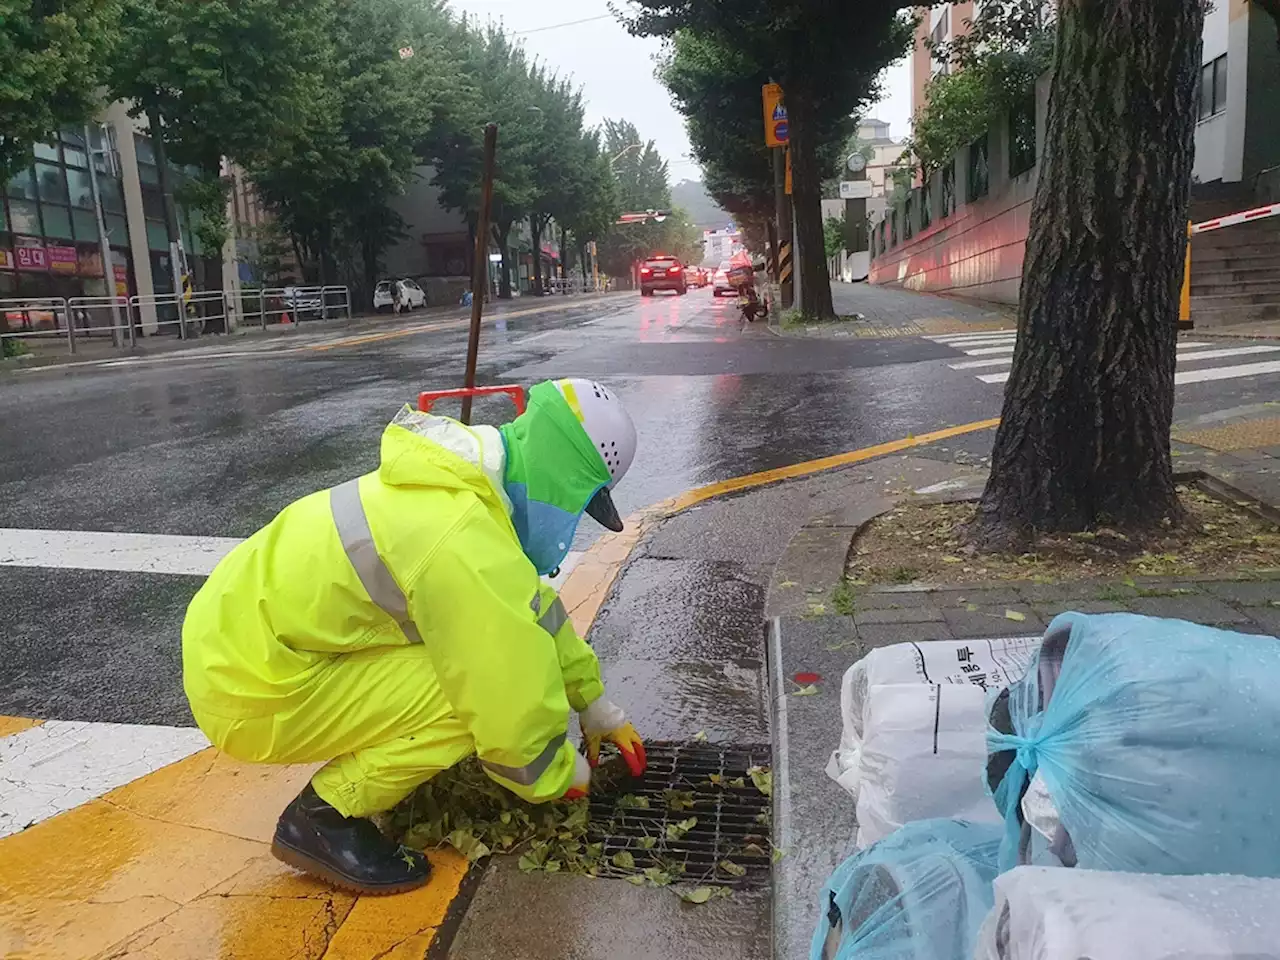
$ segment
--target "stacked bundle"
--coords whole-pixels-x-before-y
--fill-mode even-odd
[[[1170,956],[1267,957],[1278,955],[1268,939],[1223,936],[1219,904],[1231,903],[1246,923],[1267,925],[1280,883],[1249,878],[1280,877],[1280,832],[1275,829],[1280,776],[1280,646],[1274,639],[1237,634],[1184,622],[1132,616],[1063,614],[1019,664],[1007,657],[1001,686],[991,686],[983,708],[953,695],[951,713],[923,667],[955,649],[955,642],[884,648],[849,670],[844,691],[845,735],[827,771],[858,798],[859,841],[870,841],[924,809],[932,816],[973,816],[973,782],[985,779],[988,807],[977,816],[1003,823],[993,827],[938,820],[910,825],[854,855],[834,874],[825,891],[813,958],[906,957],[964,960],[971,956],[1047,960],[1108,956],[1157,960]],[[850,928],[850,913],[835,909],[843,885],[873,869],[894,873],[899,887],[882,904],[874,925]],[[922,890],[960,888],[964,895],[949,897],[956,936],[944,943],[934,938],[927,953],[884,932],[921,937],[918,904]],[[960,843],[940,851],[934,840],[960,829],[998,834],[1000,880],[995,885]],[[914,694],[892,690],[890,666],[913,658],[920,667]],[[1109,923],[1128,924],[1128,940],[1093,935]],[[1237,874],[1241,876],[1184,876],[1175,882],[1147,875]],[[1184,919],[1178,928],[1161,918],[1173,911]],[[925,867],[893,872],[893,864]],[[975,931],[987,915],[980,943]]]

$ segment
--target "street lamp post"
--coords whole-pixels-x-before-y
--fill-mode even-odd
[[[642,143],[638,141],[627,146],[612,158],[609,163],[611,170],[615,163],[632,150],[643,146]]]

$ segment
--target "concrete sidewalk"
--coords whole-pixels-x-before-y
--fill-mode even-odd
[[[909,291],[901,288],[872,285],[865,283],[832,283],[834,307],[842,319],[835,323],[778,325],[772,318],[768,329],[783,337],[830,339],[900,337],[964,333],[1011,329],[1016,326],[1016,310],[1004,304],[982,303]]]

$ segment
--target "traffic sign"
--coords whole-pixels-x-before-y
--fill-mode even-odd
[[[763,86],[762,90],[763,112],[766,145],[771,148],[785,146],[789,139],[789,128],[786,108],[783,102],[783,91],[779,85],[770,83]]]

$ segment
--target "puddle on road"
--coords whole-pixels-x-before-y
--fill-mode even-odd
[[[766,706],[766,688],[763,665],[753,661],[712,663],[686,660],[676,661],[622,659],[603,663],[602,670],[608,695],[625,709],[645,738],[665,740],[688,740],[704,730],[709,741],[721,743],[768,743],[770,735]]]

